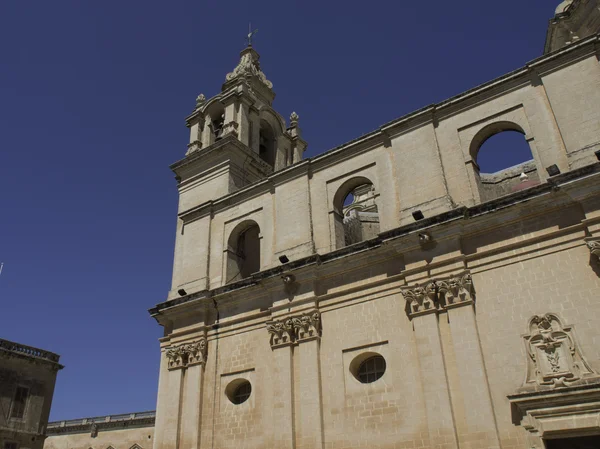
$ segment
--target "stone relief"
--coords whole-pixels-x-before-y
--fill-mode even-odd
[[[600,238],[591,238],[586,241],[586,244],[593,258],[597,260],[600,260]]]
[[[183,344],[169,348],[166,352],[166,354],[168,361],[168,370],[179,369],[198,364],[203,364],[206,362],[207,350],[207,342],[205,338],[203,338],[195,342]]]
[[[559,386],[566,386],[587,376],[595,374],[581,354],[572,331],[572,326],[565,326],[557,315],[552,313],[548,313],[542,316],[533,316],[529,321],[528,326],[529,334],[524,336],[528,359],[527,374],[524,387],[534,384],[554,387]]]
[[[475,299],[472,279],[470,274],[467,272],[449,278],[438,280],[434,279],[430,280],[423,284],[403,289],[403,295],[408,305],[408,314],[410,318],[418,315],[437,311],[463,305],[472,304]]]
[[[321,325],[320,314],[317,310],[300,315],[286,318],[282,320],[273,320],[266,323],[267,330],[270,335],[270,343],[272,347],[294,344],[315,337],[320,337],[321,333]]]

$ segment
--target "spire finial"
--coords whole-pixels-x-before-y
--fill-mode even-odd
[[[252,39],[254,35],[258,32],[258,29],[256,29],[253,31],[252,32],[251,22],[249,22],[249,25],[247,37],[247,43],[248,47],[252,47]]]

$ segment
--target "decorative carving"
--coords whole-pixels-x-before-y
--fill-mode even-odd
[[[410,318],[422,314],[437,312],[440,310],[474,303],[474,290],[471,275],[467,272],[440,280],[431,279],[424,284],[407,288],[403,290],[403,295],[408,304],[408,314]]]
[[[90,434],[91,438],[96,438],[98,435],[98,426],[95,422],[91,424],[90,430]]]
[[[195,140],[195,141],[188,144],[187,147],[188,148],[185,154],[185,156],[187,156],[201,149],[202,147],[202,142],[199,140]]]
[[[292,323],[291,318],[286,320],[280,320],[270,321],[266,323],[268,331],[270,335],[270,342],[271,346],[275,346],[291,344],[294,342],[294,335]]]
[[[206,101],[206,96],[205,98],[204,94],[200,93],[197,97],[196,100],[196,109],[197,109],[203,105]]]
[[[272,347],[287,345],[291,345],[309,339],[321,336],[321,326],[320,313],[315,310],[304,314],[287,318],[283,320],[273,320],[266,323],[267,330],[270,335],[270,343]]]
[[[259,79],[268,89],[272,89],[273,85],[266,77],[264,73],[260,70],[259,57],[258,53],[251,48],[248,48],[242,51],[240,61],[233,71],[233,72],[227,74],[226,79],[227,81],[231,81],[237,78],[246,78],[255,77]]]
[[[404,291],[404,297],[409,304],[410,314],[417,314],[428,311],[433,311],[437,310],[437,287],[435,281],[430,281],[423,287],[418,286]]]
[[[234,121],[230,121],[230,122],[226,124],[223,126],[222,135],[223,136],[230,134],[234,135],[236,138],[238,135],[238,129],[239,125],[238,123]]]
[[[452,277],[446,281],[437,281],[437,285],[439,289],[441,302],[443,304],[447,307],[461,303],[473,302],[473,287],[471,275],[468,273],[456,277]]]
[[[293,127],[298,126],[299,116],[296,112],[292,112],[290,116],[290,126]]]
[[[593,239],[591,238],[586,241],[586,244],[591,254],[595,259],[600,260],[600,238],[595,238]]]
[[[179,369],[198,364],[203,364],[206,362],[207,350],[207,343],[205,337],[195,342],[180,345],[169,348],[166,353],[168,360],[168,369],[170,370]]]
[[[542,316],[535,316],[530,319],[528,324],[529,334],[524,336],[528,358],[527,374],[524,387],[532,384],[545,385],[553,387],[560,386],[567,386],[576,381],[588,376],[595,374],[581,354],[572,331],[572,326],[565,326],[557,315],[552,313],[548,313]]]
[[[206,362],[207,350],[207,343],[205,338],[198,341],[187,345],[186,349],[188,353],[188,366],[198,364],[203,364]]]

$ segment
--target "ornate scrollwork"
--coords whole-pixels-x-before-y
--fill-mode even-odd
[[[226,78],[227,82],[233,80],[239,77],[257,77],[268,89],[272,89],[273,85],[271,81],[267,80],[265,75],[260,68],[258,53],[251,49],[247,49],[242,52],[240,61],[239,62],[232,72],[227,74]]]
[[[529,334],[524,336],[528,358],[527,374],[524,386],[535,384],[555,387],[568,385],[581,379],[595,374],[581,354],[572,331],[572,326],[564,325],[558,316],[552,313],[547,313],[541,316],[533,316],[528,323]]]
[[[270,335],[270,343],[272,347],[296,344],[302,341],[318,337],[321,335],[321,326],[320,313],[315,310],[301,315],[289,317],[282,320],[273,320],[266,323],[267,330]]]
[[[171,347],[165,352],[168,360],[168,370],[179,369],[198,364],[203,364],[206,362],[207,350],[207,342],[205,338],[201,338],[199,341],[193,342]]]

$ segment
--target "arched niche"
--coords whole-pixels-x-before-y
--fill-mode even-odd
[[[226,283],[237,281],[249,277],[254,273],[260,271],[261,264],[260,231],[259,225],[253,220],[245,220],[237,225],[230,233],[227,244],[227,255],[226,278]]]
[[[503,120],[484,125],[472,138],[469,148],[469,152],[473,162],[474,174],[480,201],[485,202],[521,190],[538,185],[540,181],[532,147],[524,129],[518,124],[511,121]]]
[[[206,105],[204,111],[205,123],[203,133],[203,144],[205,147],[214,143],[222,138],[224,123],[225,111],[223,105],[217,98]]]
[[[275,166],[276,146],[277,139],[273,128],[269,122],[261,118],[260,124],[259,139],[259,157],[273,168]]]
[[[376,237],[380,230],[378,206],[376,200],[377,196],[375,188],[371,180],[363,176],[356,176],[345,181],[338,189],[333,198],[333,212],[335,239],[335,250]]]

